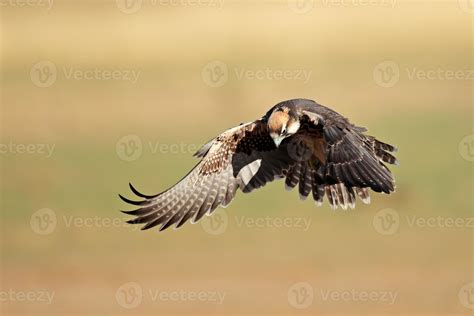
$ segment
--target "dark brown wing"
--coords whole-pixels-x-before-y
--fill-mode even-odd
[[[140,193],[131,186],[131,190],[138,196],[145,199],[139,202],[132,201],[120,196],[126,202],[140,207],[138,209],[124,212],[137,217],[127,222],[133,224],[145,224],[142,229],[148,229],[161,224],[160,230],[163,230],[176,223],[176,229],[190,219],[195,223],[206,214],[210,214],[220,205],[227,206],[235,196],[238,188],[245,192],[249,192],[264,185],[276,178],[282,177],[286,170],[290,168],[292,161],[288,156],[285,150],[277,149],[267,131],[266,123],[261,120],[241,125],[225,132],[212,140],[197,152],[195,156],[203,157],[196,167],[178,183],[166,191],[157,195],[149,196]]]
[[[300,119],[303,123],[299,133],[289,141],[295,143],[302,142],[307,144],[309,138],[312,142],[310,146],[313,154],[295,164],[288,172],[286,182],[287,188],[292,188],[299,184],[299,193],[302,198],[306,198],[312,190],[316,203],[321,204],[325,195],[333,208],[340,206],[345,209],[349,206],[354,209],[356,193],[366,203],[370,203],[369,188],[376,192],[390,193],[395,190],[394,177],[384,163],[398,164],[397,160],[391,153],[396,151],[395,147],[379,141],[373,137],[364,134],[366,129],[353,125],[346,119],[334,111],[313,102],[311,106],[306,105],[299,109]],[[319,140],[318,146],[314,145],[314,139]]]

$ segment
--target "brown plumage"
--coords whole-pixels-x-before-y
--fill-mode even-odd
[[[178,228],[191,218],[194,223],[206,214],[210,214],[219,206],[227,206],[235,196],[238,189],[246,194],[276,179],[285,178],[285,184],[288,189],[298,186],[300,197],[305,200],[311,193],[316,205],[321,205],[325,195],[333,209],[340,206],[344,209],[355,207],[356,195],[365,203],[370,203],[369,188],[376,192],[391,193],[395,188],[393,176],[384,163],[397,164],[396,158],[392,154],[397,148],[364,134],[366,129],[353,125],[345,118],[334,111],[311,100],[297,99],[279,103],[272,108],[261,118],[253,122],[242,124],[224,132],[202,147],[194,156],[202,159],[191,172],[171,188],[157,195],[144,195],[130,185],[131,190],[143,201],[133,201],[120,196],[127,203],[139,206],[139,209],[124,212],[136,217],[128,222],[134,224],[144,224],[144,230],[161,224],[160,231],[174,225]]]
[[[276,111],[278,112],[273,112],[270,116],[268,120],[268,128],[270,132],[280,132],[281,129],[284,124],[286,124],[290,118],[288,112],[280,111]]]

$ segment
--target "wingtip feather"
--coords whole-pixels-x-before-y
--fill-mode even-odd
[[[129,183],[129,186],[132,192],[139,197],[146,198],[144,199],[149,199],[157,197],[160,194],[151,195],[147,195],[140,192],[131,184],[133,183]]]
[[[118,194],[119,198],[123,201],[129,204],[136,205],[136,206],[140,206],[145,204],[149,202],[145,200],[143,201],[134,201],[127,198],[126,198],[120,194]]]

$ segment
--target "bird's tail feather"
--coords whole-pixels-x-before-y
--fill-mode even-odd
[[[316,205],[321,206],[325,195],[332,209],[336,209],[340,207],[345,210],[349,208],[354,210],[355,206],[356,198],[357,195],[364,204],[369,204],[370,202],[369,187],[359,187],[348,185],[344,183],[334,183],[336,184],[324,183],[323,179],[319,176],[317,171],[305,162],[301,162],[292,167],[286,174],[285,187],[290,190],[298,186],[299,195],[302,200],[306,199],[311,192]]]

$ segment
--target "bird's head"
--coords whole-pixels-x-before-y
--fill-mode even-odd
[[[282,108],[278,108],[273,111],[268,120],[268,125],[269,133],[275,143],[276,147],[279,147],[280,143],[286,138],[296,133],[300,129],[300,124],[298,116],[287,108],[283,106]]]

